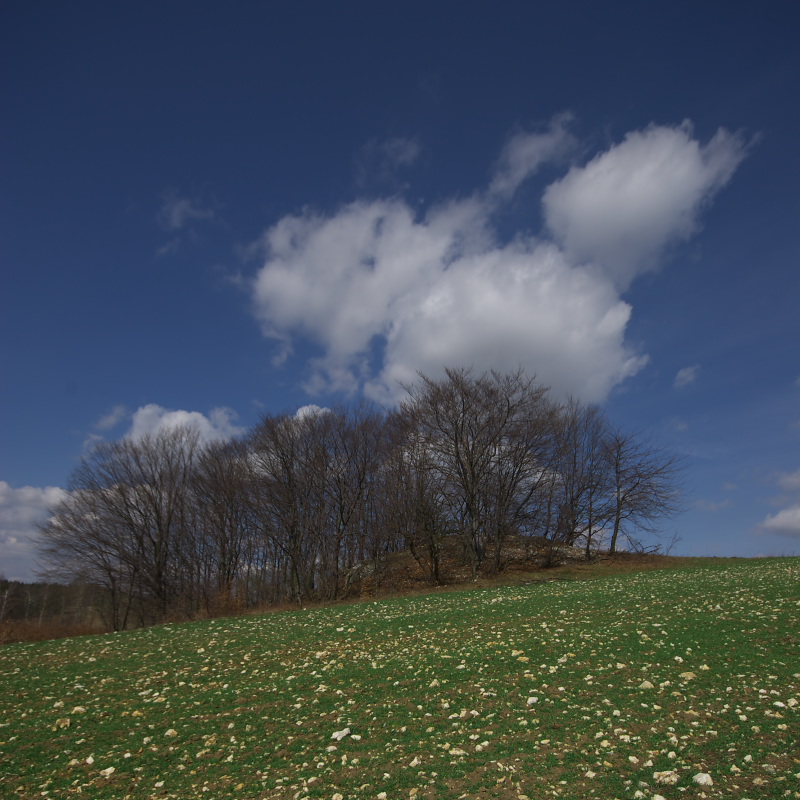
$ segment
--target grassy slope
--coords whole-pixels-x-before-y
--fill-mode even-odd
[[[94,798],[218,798],[385,797],[630,798],[636,796],[746,798],[800,797],[800,710],[800,558],[728,562],[710,560],[698,566],[614,575],[587,581],[532,583],[161,627],[121,634],[4,646],[0,652],[0,796],[66,798],[78,792]],[[653,774],[676,770],[677,785],[658,783]],[[691,778],[700,771],[712,774],[713,786],[699,787]],[[352,734],[337,742],[330,737],[347,726]]]

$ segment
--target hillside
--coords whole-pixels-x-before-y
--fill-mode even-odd
[[[182,798],[526,798],[650,797],[771,798],[800,796],[797,708],[800,703],[800,558],[715,562],[600,577],[491,587],[173,625],[99,636],[0,647],[0,762],[0,793],[5,797]]]

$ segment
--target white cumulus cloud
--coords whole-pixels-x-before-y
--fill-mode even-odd
[[[308,418],[313,418],[323,414],[329,413],[330,409],[313,404],[309,404],[298,408],[294,415],[295,419],[301,420]]]
[[[656,267],[667,246],[687,240],[699,228],[699,213],[731,178],[747,151],[743,139],[722,129],[705,145],[693,138],[691,123],[685,122],[676,127],[650,125],[646,130],[628,133],[623,142],[598,155],[584,166],[572,168],[566,176],[547,188],[543,200],[547,223],[554,235],[574,260],[598,262],[621,290],[626,289],[637,275]]]
[[[796,537],[800,538],[800,505],[793,505],[780,511],[774,515],[768,515],[760,526],[761,531],[789,537]]]
[[[178,427],[195,427],[199,433],[201,441],[205,443],[220,440],[228,440],[244,433],[244,428],[234,425],[235,415],[232,410],[225,408],[215,408],[207,416],[199,412],[180,410],[168,410],[157,404],[149,404],[139,408],[132,416],[132,424],[127,436],[134,440]]]
[[[546,189],[543,199],[548,228],[541,237],[525,234],[502,242],[495,227],[505,203],[541,165],[561,159],[575,143],[567,130],[568,117],[559,117],[543,132],[515,134],[505,146],[486,190],[418,212],[402,199],[356,200],[329,214],[307,211],[282,218],[267,230],[261,242],[265,261],[253,282],[254,307],[265,334],[278,342],[275,364],[289,358],[296,337],[320,346],[323,354],[310,363],[309,390],[365,391],[372,399],[391,403],[401,395],[397,383],[413,380],[418,370],[437,376],[444,366],[474,366],[477,370],[523,368],[560,394],[572,394],[588,401],[603,401],[613,387],[641,369],[648,359],[624,340],[632,308],[620,296],[635,275],[652,268],[668,244],[687,238],[698,227],[700,210],[728,180],[745,152],[740,138],[721,130],[706,146],[693,139],[690,126],[652,127],[635,133]],[[375,350],[381,353],[382,364],[372,367]]]
[[[46,519],[48,510],[66,497],[65,491],[57,487],[39,487],[25,486],[14,490],[6,481],[0,481],[0,572],[9,579],[29,582],[35,580],[36,556],[35,536],[37,523]]]

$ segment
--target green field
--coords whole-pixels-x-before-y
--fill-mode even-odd
[[[182,798],[531,798],[767,798],[800,797],[800,558],[741,561],[596,579],[487,589],[174,625],[116,634],[0,647],[0,793],[1,797]],[[712,776],[710,786],[693,780],[702,773]]]

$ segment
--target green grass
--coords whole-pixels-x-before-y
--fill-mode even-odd
[[[350,798],[548,798],[767,798],[800,797],[800,624],[800,558],[730,562],[572,582],[494,588],[153,628],[134,632],[3,646],[0,652],[0,791],[1,797],[94,798]],[[674,785],[658,783],[653,774],[675,770]],[[714,786],[700,786],[691,780],[697,773],[710,773]],[[347,726],[352,733],[339,741],[330,737]]]

